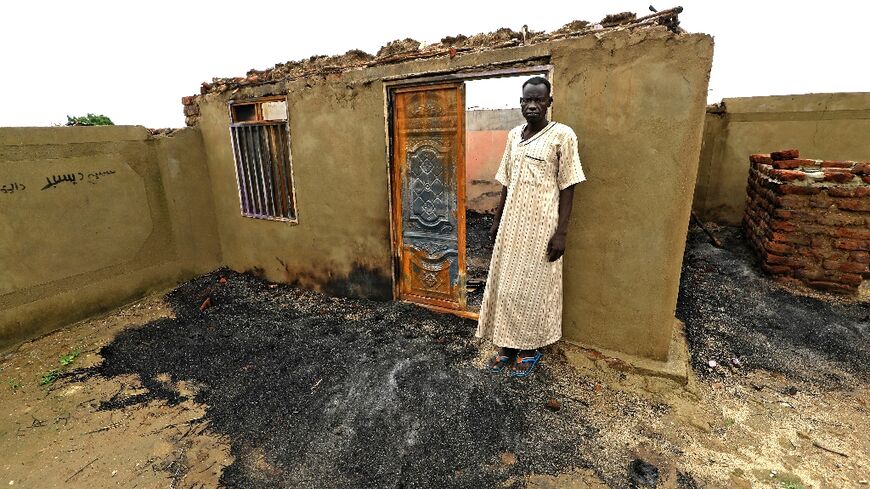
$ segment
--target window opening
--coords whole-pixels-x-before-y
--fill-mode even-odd
[[[230,103],[230,113],[232,118],[231,131],[239,193],[241,213],[246,217],[296,222],[295,194],[290,153],[290,141],[286,100],[281,99],[264,99],[251,102]]]

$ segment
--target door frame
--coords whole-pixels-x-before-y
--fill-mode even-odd
[[[531,64],[530,61],[550,61],[539,58],[535,60],[519,60],[510,64],[505,68],[476,71],[454,71],[443,73],[434,72],[412,75],[402,75],[395,77],[387,77],[383,78],[384,97],[385,139],[386,143],[385,164],[388,186],[387,198],[388,202],[388,216],[390,227],[390,240],[393,300],[400,300],[401,254],[401,228],[395,221],[395,211],[393,201],[395,188],[401,189],[401,182],[394,182],[393,142],[393,118],[394,92],[398,89],[416,86],[435,85],[445,82],[468,81],[483,79],[510,77],[527,74],[546,73],[548,79],[552,80],[554,69],[553,64]],[[466,310],[452,309],[412,302],[419,306],[476,320],[480,314]],[[457,216],[462,221],[461,227],[463,231],[460,240],[465,243],[465,215]],[[457,172],[457,180],[466,178],[464,167],[461,173]],[[464,140],[466,129],[462,135],[462,146],[465,147]],[[459,273],[466,273],[463,269]]]

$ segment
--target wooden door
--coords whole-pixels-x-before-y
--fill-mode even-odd
[[[398,273],[398,294],[400,299],[444,308],[465,310],[465,257],[464,118],[465,112],[464,85],[460,82],[396,89],[392,95],[393,145],[392,174],[394,235]]]

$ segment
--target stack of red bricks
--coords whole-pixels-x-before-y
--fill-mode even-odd
[[[187,126],[195,126],[198,122],[201,114],[200,113],[199,103],[198,97],[194,95],[195,96],[188,96],[182,97],[182,103],[184,107],[185,122]]]
[[[839,293],[851,294],[856,292],[868,270],[870,251],[870,162],[836,161],[800,159],[798,150],[792,149],[767,154],[751,154],[746,205],[743,223],[749,242],[760,255],[762,268],[773,275],[789,280],[798,280],[812,287]]]

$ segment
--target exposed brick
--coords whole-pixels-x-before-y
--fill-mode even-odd
[[[870,251],[870,241],[849,239],[836,239],[832,241],[832,246],[839,249],[851,251],[861,250],[862,251]]]
[[[870,264],[870,253],[862,251],[854,251],[849,254],[849,258],[851,261],[863,264]]]
[[[823,181],[830,182],[841,183],[845,183],[850,182],[856,177],[850,172],[842,171],[837,171],[825,170],[824,173]]]
[[[802,233],[794,233],[776,232],[772,232],[770,237],[774,241],[782,243],[789,243],[805,245],[810,245],[811,243],[810,238],[806,235]],[[853,248],[856,249],[865,249],[863,248]]]
[[[186,97],[182,97],[182,104],[185,105],[189,105],[193,104],[195,100],[195,96],[184,96]]]
[[[844,294],[851,294],[855,292],[854,288],[839,283],[827,281],[816,280],[812,280],[807,283],[812,287],[833,292]]]
[[[858,162],[852,167],[851,171],[856,174],[863,175],[870,174],[870,162]]]
[[[806,175],[803,171],[795,170],[782,170],[778,169],[770,171],[770,176],[779,180],[784,181],[789,181],[804,180],[808,177]]]
[[[776,191],[781,194],[804,195],[813,195],[821,193],[821,189],[816,187],[785,184],[777,186]]]
[[[825,247],[830,243],[830,239],[822,235],[815,235],[811,236],[811,246],[815,248],[821,248]]]
[[[797,227],[793,224],[791,222],[779,220],[775,220],[770,223],[770,228],[776,231],[792,232],[797,230]]]
[[[858,274],[862,274],[868,271],[868,264],[864,263],[852,262],[842,262],[836,269],[841,272],[848,273]]]
[[[770,265],[789,265],[792,263],[792,259],[787,256],[783,256],[767,253],[765,253],[764,258],[764,262]]]
[[[863,199],[852,198],[848,199],[840,199],[836,201],[837,208],[845,210],[854,211],[866,212],[870,211],[870,201]]]
[[[805,268],[794,269],[794,276],[806,280],[817,280],[827,278],[828,274],[826,274],[823,270],[817,269],[815,267],[811,268],[813,269]]]
[[[820,167],[822,161],[818,160],[801,158],[796,158],[798,159],[791,160],[794,161],[798,162],[804,167]]]
[[[775,274],[786,274],[790,275],[792,272],[792,268],[784,265],[769,265],[763,262],[762,262],[761,266],[763,270],[767,271],[768,273]]]
[[[841,283],[855,286],[859,286],[863,280],[861,275],[845,273],[839,276],[839,282]]]
[[[849,253],[847,252],[835,250],[816,250],[818,256],[822,259],[836,260],[841,262],[849,259]]]
[[[771,160],[778,161],[799,158],[799,149],[787,149],[770,153]]]
[[[863,276],[870,276],[870,186],[854,185],[859,182],[855,175],[860,175],[861,181],[870,184],[870,162],[860,163],[799,159],[797,150],[765,155],[752,155],[746,187],[746,206],[743,218],[744,230],[751,247],[760,255],[762,268],[775,276],[815,283],[820,288],[845,293],[853,293]],[[811,177],[800,169],[822,172]],[[830,187],[831,183],[852,185]]]
[[[773,160],[769,154],[754,154],[750,156],[750,162],[758,164],[771,164]]]
[[[772,163],[773,168],[778,169],[794,169],[799,168],[803,165],[800,160],[788,159],[790,160],[786,160],[774,161]]]
[[[827,270],[833,270],[845,273],[857,274],[861,274],[867,271],[868,267],[867,263],[861,263],[845,261],[846,262],[830,259],[828,259],[823,261],[823,268]]]
[[[865,220],[864,216],[848,213],[824,211],[823,213],[817,215],[815,222],[821,225],[832,226],[865,225]]]
[[[851,188],[839,187],[831,187],[827,189],[827,194],[832,197],[836,197],[840,198],[847,197],[855,197],[855,189]]]
[[[841,228],[837,228],[834,232],[834,236],[842,238],[846,238],[860,240],[870,240],[870,228],[858,228],[845,227]]]
[[[200,110],[198,105],[188,105],[184,107],[184,115],[187,116],[195,116],[200,114]]]
[[[776,206],[785,209],[801,209],[805,208],[809,205],[810,201],[803,196],[795,195],[783,195],[781,196],[777,196],[774,200]]]
[[[840,200],[835,200],[823,194],[817,194],[808,198],[807,205],[810,207],[820,209],[828,209],[834,206],[835,202],[840,202]]]
[[[785,255],[791,254],[794,250],[792,246],[785,244],[770,241],[764,244],[764,248],[769,252],[778,254]]]
[[[825,160],[821,162],[821,168],[852,168],[855,162],[849,161],[833,161]]]

